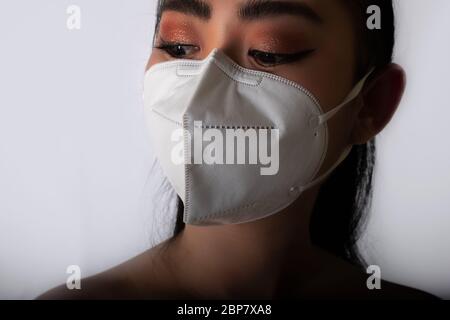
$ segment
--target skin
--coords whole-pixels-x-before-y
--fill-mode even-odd
[[[187,225],[181,234],[108,271],[82,280],[82,290],[68,291],[65,286],[58,287],[38,297],[42,299],[157,298],[275,298],[291,297],[302,298],[428,298],[425,293],[382,280],[382,290],[368,290],[366,284],[368,275],[346,262],[312,245],[309,232],[310,218],[320,185],[307,191],[292,205],[280,212],[264,219],[245,224],[203,227]],[[338,1],[316,0],[298,0],[293,2],[305,3],[321,17],[323,23],[316,23],[306,18],[284,14],[279,16],[243,21],[236,16],[237,9],[247,0],[205,0],[211,8],[211,18],[205,19],[174,11],[164,11],[156,39],[156,47],[162,40],[196,46],[197,50],[189,50],[188,59],[203,59],[215,48],[219,48],[243,67],[270,72],[301,84],[317,97],[325,112],[342,102],[357,80],[355,76],[357,59],[355,26],[349,9]],[[332,165],[347,145],[364,144],[381,132],[395,113],[405,86],[405,73],[399,65],[390,64],[372,76],[361,95],[329,122],[330,140],[328,152],[320,174]],[[298,61],[274,66],[267,66],[248,54],[250,49],[279,53],[291,53],[310,50],[314,51]],[[164,50],[154,49],[147,68],[161,62],[175,59]]]

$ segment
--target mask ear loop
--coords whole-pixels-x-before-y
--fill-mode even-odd
[[[345,106],[356,98],[361,92],[368,78],[373,72],[376,68],[372,68],[355,86],[349,94],[342,103],[333,109],[326,113],[319,116],[319,118],[318,125],[322,125],[328,121],[336,114]]]
[[[373,72],[376,68],[372,68],[355,86],[343,102],[332,110],[320,116],[319,115],[319,119],[318,126],[322,125],[332,118],[336,114],[345,106],[350,102],[354,100],[361,92],[368,78]],[[320,183],[328,177],[348,156],[353,148],[351,144],[350,146],[346,147],[335,163],[324,173],[309,183],[303,186],[298,187],[298,190],[300,193]]]
[[[354,146],[350,145],[344,150],[336,162],[324,173],[309,183],[303,186],[300,186],[299,189],[300,192],[303,192],[308,189],[320,183],[328,177],[349,155],[353,147]]]

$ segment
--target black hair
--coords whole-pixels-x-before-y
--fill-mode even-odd
[[[355,264],[364,265],[364,260],[357,248],[357,241],[365,229],[367,214],[371,206],[373,183],[373,175],[376,157],[376,139],[374,138],[364,145],[355,145],[347,158],[328,178],[320,189],[311,218],[310,227],[310,233],[312,242],[330,252]],[[357,80],[361,78],[373,66],[377,71],[389,64],[392,60],[395,38],[395,29],[394,12],[392,0],[342,0],[351,7],[357,32],[357,37],[359,48]],[[381,11],[381,29],[375,29],[371,30],[366,27],[367,8],[372,5],[377,5]]]
[[[366,213],[370,208],[372,196],[373,174],[376,155],[376,145],[375,138],[365,144],[354,146],[350,154],[336,169],[321,186],[313,211],[310,224],[310,232],[312,243],[352,263],[362,265],[364,262],[356,247],[356,243],[364,229]],[[357,77],[361,78],[370,68],[381,69],[392,61],[395,28],[394,23],[394,14],[392,0],[343,0],[345,5],[349,5],[353,14],[356,28],[359,47],[357,66]],[[367,8],[372,5],[377,5],[381,10],[381,29],[369,30],[366,26]],[[178,197],[178,208],[173,238],[180,234],[184,228],[183,217],[184,208],[182,200]],[[158,30],[161,17],[161,9],[165,0],[159,0],[155,31]]]

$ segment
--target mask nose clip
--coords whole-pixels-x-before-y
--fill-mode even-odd
[[[203,60],[186,61],[178,65],[176,71],[178,76],[183,77],[200,76],[211,71],[207,69],[214,68],[214,67],[218,68],[229,77],[229,78],[238,83],[253,87],[260,86],[264,77],[253,70],[247,69],[241,66],[233,60],[221,50],[216,48],[212,50],[208,56]]]

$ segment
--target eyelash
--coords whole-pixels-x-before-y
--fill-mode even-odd
[[[259,64],[265,67],[274,67],[279,65],[293,63],[299,61],[304,58],[310,54],[315,51],[312,48],[311,50],[307,50],[291,54],[283,54],[266,52],[258,50],[250,50],[249,55]]]
[[[154,48],[162,50],[164,51],[171,56],[171,57],[180,59],[189,54],[184,53],[184,54],[177,55],[176,49],[177,50],[184,50],[187,48],[192,50],[199,51],[199,47],[192,45],[188,45],[184,44],[174,43],[163,42],[163,44]]]
[[[290,54],[283,54],[266,52],[258,50],[249,50],[248,55],[254,59],[256,63],[264,67],[274,67],[279,65],[291,63],[296,62],[304,58],[316,50],[312,49],[296,53]],[[191,52],[186,54],[186,51],[193,50],[196,52],[200,50],[200,48],[196,46],[178,43],[173,43],[162,41],[162,44],[159,46],[155,46],[156,49],[163,50],[172,57],[178,59],[182,59],[189,55],[194,54]]]

